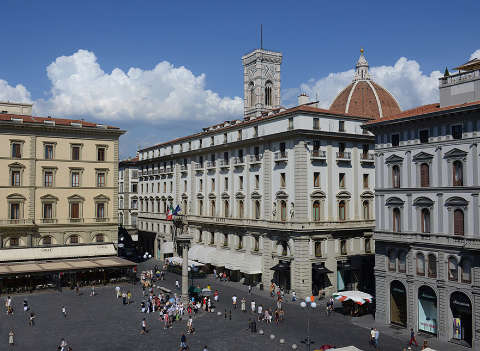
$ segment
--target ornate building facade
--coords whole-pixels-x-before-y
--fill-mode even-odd
[[[136,235],[138,211],[138,167],[137,165],[138,157],[124,160],[119,162],[119,171],[118,182],[119,186],[118,191],[118,212],[119,224],[127,230],[134,240],[136,240]]]
[[[280,108],[280,66],[282,54],[270,51],[256,50],[243,57],[244,71],[245,115],[243,120],[228,121],[205,129],[199,133],[139,150],[139,231],[156,235],[155,250],[157,258],[173,254],[172,236],[174,230],[164,216],[168,208],[179,204],[188,222],[194,241],[189,253],[190,258],[229,272],[230,277],[268,285],[273,280],[283,287],[304,296],[323,290],[328,294],[334,291],[353,288],[373,289],[368,263],[375,246],[370,236],[374,225],[373,204],[374,165],[373,136],[362,129],[362,124],[375,118],[317,108],[304,94],[299,99],[299,106],[288,109]],[[363,68],[368,75],[366,60],[357,71]],[[361,80],[371,79],[365,75]]]
[[[376,283],[376,319],[386,323],[409,328],[476,349],[480,348],[480,226],[479,200],[480,186],[479,173],[480,109],[480,63],[473,67],[460,68],[460,73],[451,76],[447,74],[440,79],[440,103],[423,106],[380,120],[369,122],[366,128],[376,134],[376,183],[375,187],[376,219],[375,241],[376,245],[375,271]]]

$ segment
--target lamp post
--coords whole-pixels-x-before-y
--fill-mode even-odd
[[[309,297],[306,297],[305,300],[300,303],[300,305],[303,309],[307,309],[307,337],[306,339],[301,341],[301,343],[305,343],[307,346],[307,350],[309,351],[311,350],[311,346],[314,342],[314,341],[310,339],[310,314],[309,310],[312,309],[312,310],[316,308],[317,306],[315,302]]]

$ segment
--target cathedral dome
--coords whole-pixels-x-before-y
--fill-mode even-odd
[[[387,90],[371,80],[368,70],[369,66],[363,54],[362,48],[360,57],[356,65],[356,71],[354,77],[353,82],[340,92],[334,100],[330,107],[330,111],[337,113],[346,113],[359,116],[372,117],[378,119],[402,112],[396,100]]]

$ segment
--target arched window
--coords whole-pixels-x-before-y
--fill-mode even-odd
[[[423,163],[420,167],[420,177],[421,187],[427,187],[431,186],[429,184],[430,177],[429,172],[429,166],[427,163]]]
[[[215,200],[211,200],[210,207],[210,216],[214,217],[216,215]]]
[[[431,278],[436,278],[437,276],[437,271],[436,256],[433,254],[429,254],[428,257],[428,277]]]
[[[269,80],[266,84],[265,91],[265,105],[267,106],[271,106],[272,104],[272,84]]]
[[[453,281],[458,281],[458,263],[455,257],[449,257],[448,262],[448,280]]]
[[[239,200],[238,203],[238,217],[240,218],[244,218],[244,202],[243,200]]]
[[[398,259],[398,271],[401,273],[405,273],[406,271],[406,252],[402,250],[402,251],[399,252]]]
[[[256,102],[255,95],[255,87],[253,82],[250,82],[249,85],[249,106],[251,107],[255,107]]]
[[[260,202],[261,201],[257,200],[255,202],[255,219],[260,219]]]
[[[339,219],[340,221],[344,221],[346,218],[346,204],[344,200],[339,201],[338,210]]]
[[[453,185],[456,186],[463,186],[463,166],[462,162],[457,160],[453,162]]]
[[[400,188],[400,167],[397,165],[396,165],[392,167],[392,184],[393,188]]]
[[[341,255],[346,255],[348,254],[347,249],[347,240],[341,240],[340,243],[340,249]]]
[[[281,221],[286,221],[287,219],[287,208],[286,201],[282,200],[280,202],[280,207]]]
[[[395,271],[396,269],[396,254],[394,250],[389,250],[388,253],[388,267],[389,271]]]
[[[396,232],[400,232],[401,230],[401,216],[400,209],[398,208],[394,208],[392,212],[393,220],[393,231]]]
[[[421,229],[422,233],[430,233],[431,229],[430,228],[431,219],[430,221],[430,210],[425,208],[421,210]]]
[[[320,201],[316,200],[318,201],[314,201],[313,206],[313,220],[316,221],[320,221]]]
[[[366,220],[370,219],[370,207],[369,202],[370,201],[367,200],[363,201],[363,218]]]
[[[425,276],[425,258],[423,254],[421,253],[417,253],[416,258],[416,267],[417,275],[424,276]]]
[[[224,217],[229,217],[229,202],[230,201],[226,200],[224,202]]]
[[[314,243],[315,257],[321,257],[322,255],[322,245],[321,241],[315,241]]]
[[[464,236],[464,214],[462,210],[458,209],[457,209],[455,210],[454,211],[454,235]]]
[[[471,283],[471,261],[468,259],[462,259],[461,266],[461,279],[463,283]]]
[[[198,213],[200,216],[203,215],[203,200],[199,200],[198,205],[199,205],[198,208]]]
[[[119,215],[119,219],[120,225],[124,225],[124,218],[123,213],[120,213]]]

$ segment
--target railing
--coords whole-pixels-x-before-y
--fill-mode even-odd
[[[206,161],[206,167],[207,169],[211,169],[216,168],[216,161]]]
[[[480,70],[476,70],[476,71],[463,72],[438,79],[440,80],[440,86],[446,85],[450,85],[467,82],[472,80],[479,79],[480,77]]]
[[[313,150],[311,154],[311,159],[326,159],[326,151],[318,150]]]
[[[351,158],[351,153],[349,152],[337,152],[336,154],[337,160],[350,160]]]
[[[383,232],[375,232],[375,240],[390,241],[406,243],[427,243],[430,245],[442,245],[468,249],[480,249],[480,238],[477,238],[465,236],[458,236],[445,234],[425,233],[405,233]]]
[[[54,218],[45,218],[41,219],[41,222],[46,224],[49,223],[57,223],[58,220]]]
[[[288,157],[287,151],[278,151],[274,153],[274,160],[277,162],[283,161],[287,161]]]
[[[361,161],[368,162],[374,162],[374,154],[372,153],[362,153],[361,156]]]
[[[228,168],[230,165],[228,160],[224,160],[222,159],[218,161],[220,167],[223,168]]]
[[[195,167],[196,170],[200,170],[204,169],[204,165],[202,164],[196,164]]]
[[[262,162],[262,157],[259,155],[250,155],[250,162],[251,164],[260,163]]]
[[[244,159],[244,157],[234,157],[233,160],[233,164],[236,166],[240,166],[245,164]]]
[[[173,172],[173,168],[171,166],[167,166],[165,171],[166,173],[170,173]]]
[[[0,225],[24,225],[33,224],[33,220],[29,219],[7,219],[5,220],[0,220]]]
[[[188,166],[186,165],[181,165],[181,171],[184,172],[188,170]]]
[[[153,170],[148,170],[148,175],[153,175]]]

